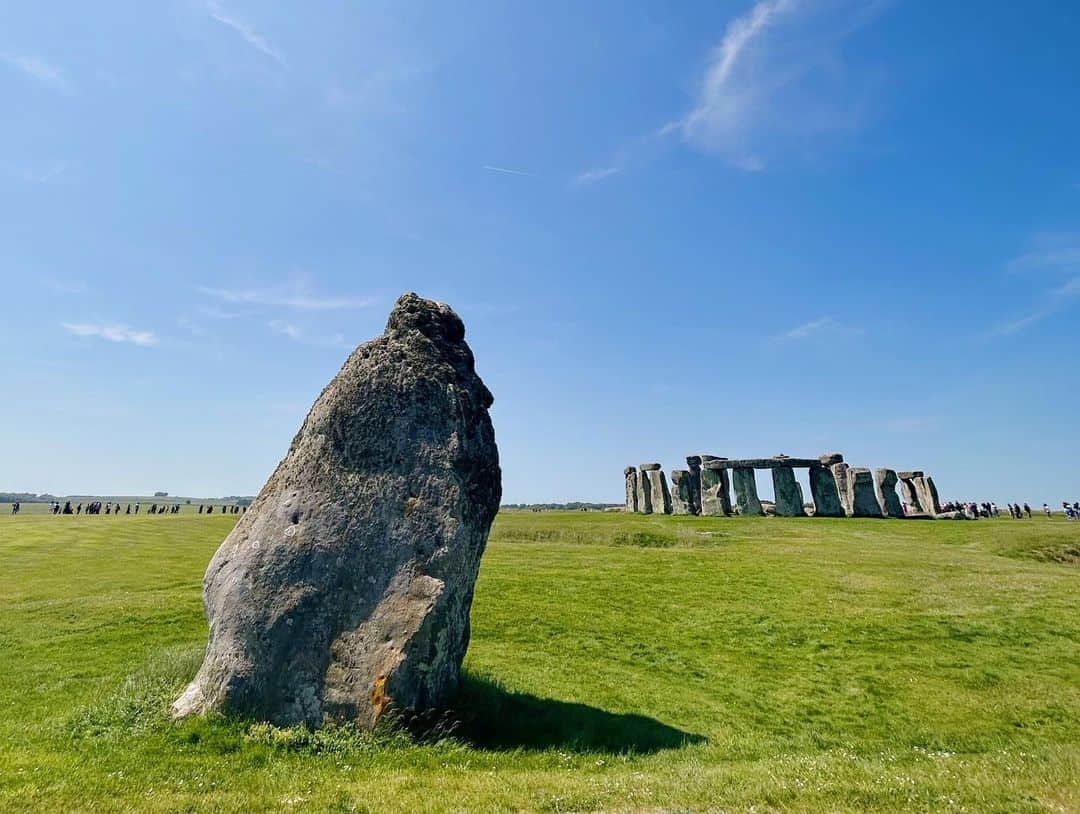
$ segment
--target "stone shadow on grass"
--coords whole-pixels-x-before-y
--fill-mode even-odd
[[[519,749],[532,750],[558,749],[572,752],[629,753],[648,754],[702,742],[704,737],[683,731],[642,715],[613,713],[583,704],[566,702],[510,691],[485,678],[463,675],[460,692],[452,710],[454,735],[478,749],[498,751]]]

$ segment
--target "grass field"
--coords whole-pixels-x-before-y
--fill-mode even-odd
[[[522,512],[499,514],[480,572],[465,686],[451,725],[420,739],[391,729],[367,736],[345,727],[311,733],[231,720],[168,721],[166,707],[198,667],[206,631],[200,599],[201,572],[236,516],[102,517],[0,516],[0,811],[748,811],[1080,812],[1080,524],[1055,520],[954,522],[689,518]]]

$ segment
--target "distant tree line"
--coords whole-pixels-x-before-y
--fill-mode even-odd
[[[0,503],[6,503],[23,502],[28,503],[43,502],[50,503],[60,499],[56,496],[48,493],[37,494],[33,493],[5,492],[0,492]]]
[[[621,506],[624,504],[616,504],[585,502],[570,502],[568,503],[538,503],[526,504],[522,503],[504,504],[499,508],[503,509],[536,510],[569,511],[585,510],[596,511],[601,511],[607,508]]]

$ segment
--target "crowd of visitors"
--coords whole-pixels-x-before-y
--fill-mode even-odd
[[[1002,510],[996,503],[989,501],[979,503],[971,501],[951,501],[942,505],[942,512],[961,512],[972,518],[983,518],[1000,517]],[[1012,519],[1031,519],[1033,512],[1031,505],[1026,503],[1007,503],[1005,509]],[[1070,505],[1067,501],[1062,503],[1063,513],[1067,519],[1074,520],[1080,519],[1080,502],[1075,502]],[[1047,503],[1042,503],[1042,511],[1048,519],[1053,516],[1053,511]]]
[[[139,514],[143,506],[139,502],[123,505],[118,502],[91,501],[84,503],[80,502],[73,506],[72,501],[52,501],[49,505],[49,513],[55,515],[100,515]],[[212,514],[216,507],[221,514],[238,514],[246,512],[246,507],[239,504],[218,506],[203,504],[198,505],[198,514]],[[163,504],[151,503],[147,509],[147,514],[162,515],[180,514],[182,503]],[[18,515],[22,508],[21,502],[17,501],[12,504],[11,514]]]

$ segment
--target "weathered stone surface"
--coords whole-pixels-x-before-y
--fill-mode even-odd
[[[836,481],[831,469],[822,465],[809,467],[809,479],[816,517],[841,517],[845,515],[844,509],[840,499]]]
[[[644,514],[652,514],[653,510],[651,486],[646,472],[640,472],[637,477],[637,494],[638,512]]]
[[[915,470],[913,471],[900,471],[897,473],[898,479],[902,481],[907,480],[911,480],[917,477],[924,477],[924,471]]]
[[[737,467],[732,470],[732,480],[735,491],[737,504],[741,515],[763,515],[763,509],[757,491],[754,470],[746,467]]]
[[[670,493],[671,507],[671,513],[677,515],[689,515],[694,514],[692,500],[692,474],[686,470],[671,470],[671,489]]]
[[[904,472],[899,472],[898,476],[902,497],[903,503],[906,503],[909,511],[906,516],[910,517],[913,514],[924,513],[914,483],[911,478],[902,477],[910,473]]]
[[[937,490],[931,477],[926,475],[915,477],[912,481],[921,506],[923,511],[933,515],[941,514],[941,507]]]
[[[703,455],[702,468],[725,469],[741,468],[764,469],[770,469],[781,467],[806,468],[819,463],[818,459],[784,457],[776,458],[730,459],[715,459],[705,460]]]
[[[638,512],[638,474],[636,468],[631,466],[624,468],[626,512]]]
[[[804,498],[801,487],[796,478],[793,469],[786,467],[772,469],[775,503],[775,511],[778,516],[805,517]]]
[[[883,515],[894,518],[904,518],[904,513],[896,489],[898,479],[895,471],[885,468],[875,469],[875,485],[880,508]]]
[[[461,319],[448,307],[406,293],[396,302],[383,335],[357,348],[319,396],[281,463],[212,559],[204,579],[204,603],[210,624],[209,641],[199,674],[172,706],[176,716],[215,711],[248,715],[280,724],[322,725],[326,719],[350,720],[370,728],[389,709],[417,712],[440,707],[454,696],[469,637],[469,614],[479,562],[501,496],[501,477],[489,408],[493,397],[476,374]]]
[[[701,492],[701,514],[711,516],[723,516],[730,515],[732,511],[728,471],[723,469],[703,469],[700,474]],[[718,459],[702,455],[702,461],[703,467],[709,461]]]
[[[821,465],[826,466],[831,466],[834,464],[843,462],[843,455],[839,453],[827,453],[820,456],[818,460]]]
[[[639,465],[639,469],[643,472],[652,471],[660,471],[662,467],[660,463],[643,463]]]
[[[846,472],[848,491],[848,500],[851,507],[851,514],[855,517],[881,517],[882,513],[874,486],[874,479],[869,469],[860,467],[851,467]]]
[[[650,501],[653,513],[672,514],[671,496],[665,475],[662,470],[649,470],[643,473],[646,477],[650,495]]]
[[[949,512],[942,512],[935,515],[934,518],[940,520],[965,520],[972,519],[966,513],[959,511],[951,511]]]
[[[695,515],[701,515],[701,456],[692,455],[686,457],[690,477],[691,505],[691,513]]]
[[[830,466],[832,472],[835,480],[841,504],[846,515],[851,517],[852,511],[850,500],[847,471],[850,468],[848,464],[843,462],[839,462]]]

